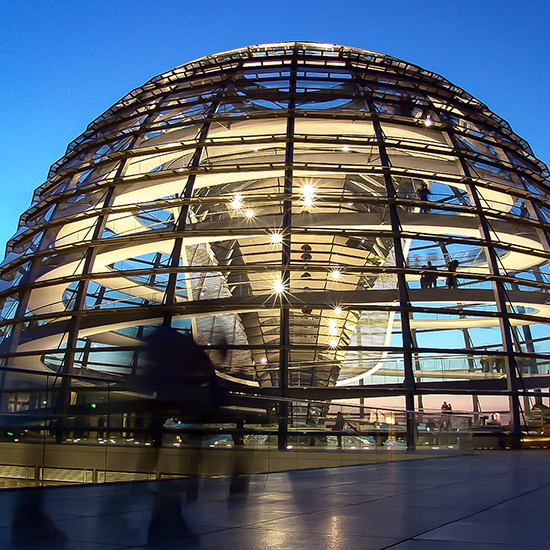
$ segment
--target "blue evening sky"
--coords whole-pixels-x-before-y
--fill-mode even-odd
[[[547,137],[550,60],[549,16],[550,0],[332,0],[227,1],[213,0],[53,1],[0,1],[0,102],[3,111],[0,120],[0,184],[2,192],[0,206],[0,248],[16,230],[19,216],[30,204],[33,190],[45,180],[50,165],[63,155],[67,144],[84,131],[88,123],[130,91],[156,75],[201,56],[238,47],[265,42],[303,40],[343,44],[389,54],[436,72],[475,96],[510,123],[516,132],[530,143],[539,159],[550,164],[550,141]]]

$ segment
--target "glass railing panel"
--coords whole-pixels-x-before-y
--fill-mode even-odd
[[[475,436],[496,434],[507,446],[508,412],[490,407],[482,398],[477,411],[460,410],[460,397],[450,396],[455,407],[453,411],[424,408],[416,411],[368,405],[359,397],[353,400],[314,401],[278,398],[228,389],[222,405],[213,404],[192,409],[184,402],[162,402],[131,377],[109,379],[104,376],[29,375],[16,370],[5,372],[2,398],[0,444],[0,476],[9,479],[5,486],[109,482],[203,475],[244,475],[253,472],[394,460],[414,447],[423,456],[470,452]],[[415,377],[421,378],[420,371],[437,373],[470,372],[471,359],[482,361],[478,353],[445,357],[415,356]],[[528,416],[531,428],[535,430],[544,425],[542,409],[536,406],[542,399],[531,394]],[[400,369],[397,355],[389,355],[384,366],[371,376],[388,376],[392,357],[395,368]],[[438,397],[425,396],[431,404]],[[287,425],[287,432],[281,431],[281,422]],[[522,358],[533,359],[527,353]]]

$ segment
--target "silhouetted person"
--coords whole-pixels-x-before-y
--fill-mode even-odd
[[[336,417],[335,426],[335,430],[337,433],[337,441],[338,447],[342,447],[342,433],[344,429],[345,425],[345,419],[341,411],[338,411]]]
[[[417,195],[418,199],[424,203],[430,202],[429,201],[430,190],[424,182],[417,188]],[[431,211],[428,205],[423,204],[420,208],[420,213],[430,213]]]
[[[428,261],[426,266],[427,270],[425,278],[426,286],[425,288],[435,288],[437,285],[437,281],[438,275],[436,267],[432,265],[431,261]]]
[[[447,278],[446,282],[449,289],[453,289],[457,288],[456,270],[457,270],[459,264],[458,260],[454,259],[447,263],[447,270],[450,272]]]
[[[181,333],[175,329],[167,327],[160,327],[145,339],[148,363],[141,378],[145,388],[156,393],[156,400],[163,403],[170,402],[184,403],[187,408],[193,409],[195,404],[201,407],[211,408],[217,406],[217,401],[221,396],[218,386],[214,366],[206,353],[195,342],[192,336],[187,333]]]
[[[444,401],[442,405],[441,406],[441,411],[442,415],[440,428],[441,430],[450,429],[451,427],[451,420],[449,416],[452,412],[452,408],[451,404]]]
[[[497,373],[505,373],[506,371],[506,366],[505,358],[500,356],[496,356],[498,357],[495,357],[495,369]]]
[[[420,287],[424,289],[429,287],[428,286],[428,276],[427,271],[428,267],[427,264],[423,264],[421,269],[420,282]]]
[[[482,368],[482,372],[487,373],[492,372],[493,368],[494,368],[495,360],[494,356],[490,356],[485,354],[483,355],[482,355],[480,359],[480,363]]]
[[[191,334],[181,333],[175,329],[161,326],[145,338],[147,361],[143,375],[139,379],[139,384],[149,392],[154,392],[155,397],[151,409],[152,427],[154,444],[157,448],[161,447],[164,421],[176,412],[189,411],[196,415],[217,418],[220,408],[229,403],[229,393],[219,385],[214,366],[209,357],[201,347],[196,344]],[[152,544],[185,536],[187,540],[198,538],[190,531],[181,511],[181,492],[185,491],[189,500],[198,498],[199,452],[192,459],[191,469],[195,475],[183,482],[161,481],[154,501],[148,534],[148,542]],[[248,480],[243,463],[237,455],[234,467],[234,473],[229,494],[246,493],[248,489]],[[221,353],[223,357],[227,350],[226,343],[222,343]],[[238,434],[242,438],[242,422],[237,427]]]
[[[138,380],[144,391],[154,392],[154,399],[151,405],[150,416],[152,424],[152,436],[155,447],[161,448],[164,421],[175,411],[188,410],[195,414],[216,412],[225,401],[224,391],[218,386],[214,366],[206,353],[195,342],[191,334],[181,332],[169,327],[160,327],[145,338],[147,361],[143,374]],[[150,544],[181,537],[197,538],[190,530],[181,512],[182,491],[185,490],[188,498],[197,499],[198,479],[195,475],[183,482],[160,481],[154,501],[147,539]],[[198,476],[199,458],[198,452],[192,459],[191,467]]]

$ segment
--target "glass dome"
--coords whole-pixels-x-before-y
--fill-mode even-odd
[[[221,376],[279,390],[360,385],[382,393],[412,395],[446,391],[513,394],[516,403],[520,390],[547,387],[550,345],[548,168],[534,156],[528,144],[484,104],[437,74],[387,55],[331,44],[291,42],[251,46],[200,58],[154,78],[124,97],[90,124],[51,168],[47,181],[36,189],[31,207],[21,217],[19,230],[9,243],[1,269],[2,339],[0,351],[4,366],[69,373],[88,371],[131,375],[140,367],[141,339],[160,323],[192,332],[198,344],[215,348],[220,336],[228,338],[230,351],[224,362],[214,357]]]

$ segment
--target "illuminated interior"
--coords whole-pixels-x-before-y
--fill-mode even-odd
[[[214,347],[222,334],[229,340],[230,352],[223,363],[213,355],[221,376],[262,387],[396,386],[413,394],[424,384],[470,384],[473,391],[547,387],[550,345],[549,189],[548,168],[533,155],[529,145],[485,105],[441,76],[390,56],[344,46],[293,42],[252,46],[200,58],[154,78],[124,97],[90,124],[51,168],[47,181],[36,189],[31,207],[24,213],[1,268],[1,358],[4,366],[69,373],[89,371],[126,375],[140,369],[142,337],[161,323],[192,331],[198,344]],[[439,275],[433,288],[433,267]]]

